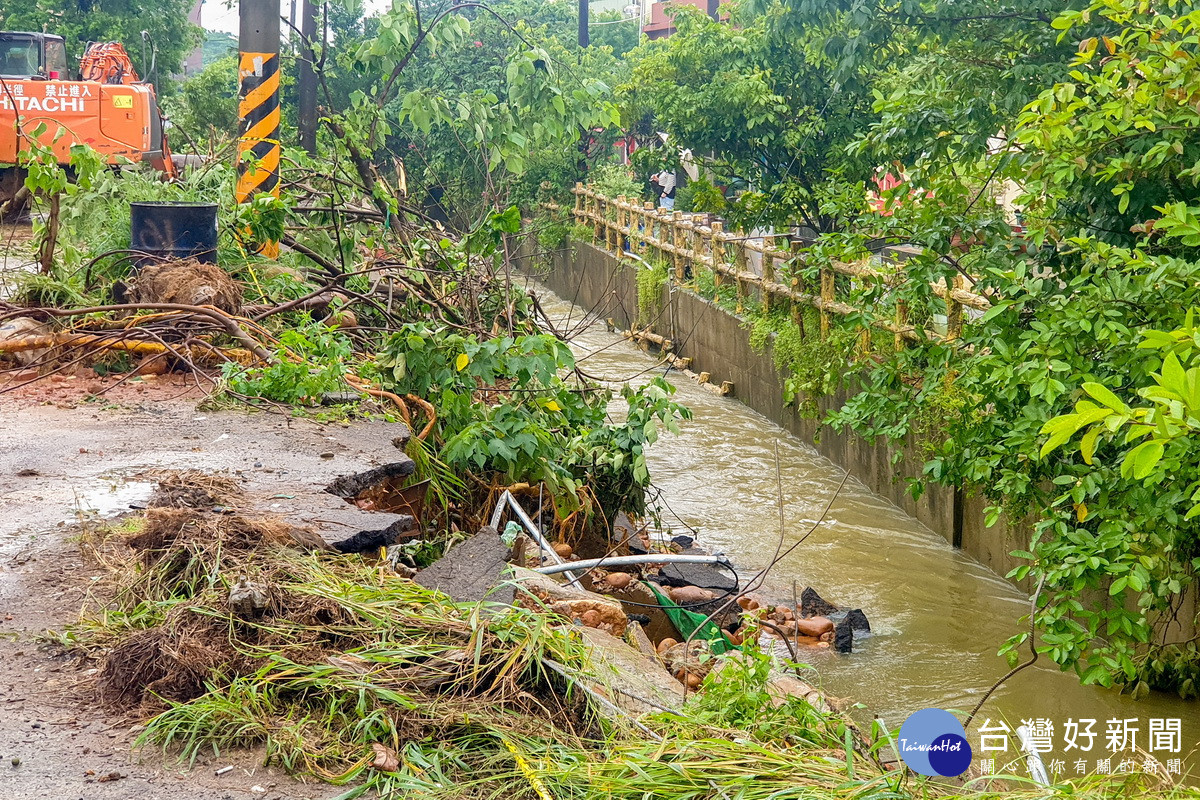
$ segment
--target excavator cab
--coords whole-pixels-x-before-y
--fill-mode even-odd
[[[50,34],[22,32],[0,32],[0,79],[44,80],[65,80],[69,79],[65,42],[63,37]]]

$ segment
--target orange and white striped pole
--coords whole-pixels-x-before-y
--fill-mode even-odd
[[[240,0],[239,67],[239,127],[237,203],[247,203],[256,195],[266,193],[279,197],[281,145],[280,140],[280,17],[278,3],[271,0]],[[262,248],[262,254],[272,258],[278,256],[278,243],[269,243]]]

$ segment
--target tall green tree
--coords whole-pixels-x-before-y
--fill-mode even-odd
[[[828,198],[848,184],[863,186],[874,170],[872,160],[849,151],[849,146],[875,118],[869,93],[837,85],[834,75],[837,64],[820,53],[824,30],[796,30],[781,24],[785,19],[784,9],[778,5],[757,16],[735,10],[736,24],[718,23],[693,8],[675,10],[676,33],[664,40],[649,42],[631,54],[635,62],[630,80],[621,89],[627,119],[649,118],[649,125],[670,135],[672,148],[688,148],[703,159],[719,183],[749,189],[730,210],[733,219],[744,224],[802,224],[820,232],[835,229],[839,221],[822,207]]]
[[[847,202],[859,235],[823,242],[825,258],[853,259],[867,253],[864,237],[872,235],[915,242],[922,248],[886,286],[865,287],[859,305],[886,319],[902,299],[923,327],[942,304],[928,283],[961,275],[992,300],[992,310],[967,324],[957,342],[930,341],[864,362],[863,389],[833,415],[835,423],[871,436],[925,435],[929,451],[925,478],[984,494],[1014,521],[1031,516],[1036,530],[1013,577],[1040,585],[1038,650],[1088,683],[1195,694],[1200,662],[1194,642],[1170,643],[1198,620],[1184,602],[1200,565],[1200,525],[1186,514],[1195,502],[1195,444],[1171,432],[1188,418],[1168,393],[1180,391],[1180,367],[1163,352],[1138,347],[1144,340],[1159,349],[1166,331],[1187,331],[1186,310],[1200,303],[1200,234],[1195,59],[1188,53],[1197,36],[1200,14],[1187,3],[1100,0],[1087,7],[1067,10],[1024,36],[1066,56],[1046,68],[1047,83],[1008,122],[999,146],[972,145],[962,129],[946,128],[944,136],[884,130],[884,120],[863,139],[863,147],[900,158],[910,143],[927,136],[930,145],[910,161],[923,191],[915,196],[905,184],[886,194],[887,217]],[[907,119],[944,125],[945,94],[884,99],[906,113],[892,116],[897,127]],[[1147,400],[1163,400],[1152,430],[1130,415]],[[952,70],[915,84],[965,87]],[[1074,432],[1088,430],[1082,449],[1061,447]],[[915,50],[912,65],[897,65],[897,76],[931,57]],[[1007,181],[1016,206],[1000,203],[1000,184]],[[1014,659],[1025,633],[1005,648]],[[1012,230],[1015,209],[1025,229]]]

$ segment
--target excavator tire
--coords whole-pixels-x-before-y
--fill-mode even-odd
[[[26,170],[19,167],[0,167],[0,221],[12,221],[23,217],[27,213],[29,202],[29,193],[25,185]]]

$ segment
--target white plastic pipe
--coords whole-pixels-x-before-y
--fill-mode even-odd
[[[574,570],[589,570],[596,567],[607,567],[665,563],[687,563],[731,566],[724,556],[716,555],[681,555],[663,553],[639,555],[606,557],[540,567],[532,570],[541,574],[549,575]]]
[[[543,536],[538,528],[508,490],[505,490],[499,499],[491,519],[491,527],[498,530],[504,507],[506,503],[522,525],[539,546],[545,555],[557,566],[563,567],[555,572],[565,572],[571,584],[578,584],[578,578],[571,570],[575,568],[575,564],[564,564],[561,558]]]
[[[1044,786],[1050,786],[1050,780],[1040,754],[1037,750],[1032,747],[1031,738],[1031,732],[1027,726],[1022,725],[1017,728],[1017,732],[1022,748],[1026,755],[1027,765],[1032,779]]]

